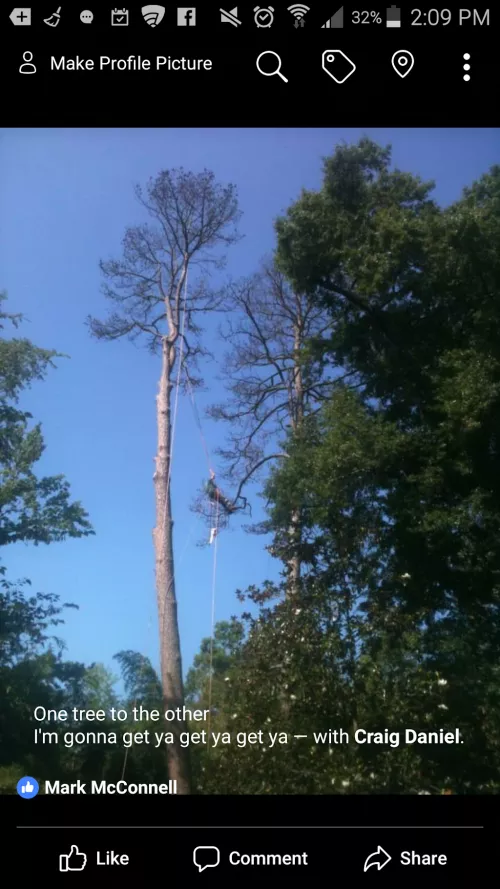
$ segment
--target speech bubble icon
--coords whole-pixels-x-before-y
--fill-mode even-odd
[[[205,869],[218,866],[220,862],[220,850],[214,846],[199,846],[194,849],[193,858],[194,863],[198,868],[200,873],[204,871]]]

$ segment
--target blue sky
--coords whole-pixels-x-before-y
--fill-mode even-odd
[[[23,406],[42,422],[47,449],[38,467],[43,474],[64,473],[70,481],[74,498],[82,501],[95,527],[96,537],[39,547],[16,544],[2,554],[10,579],[30,577],[34,589],[59,594],[63,601],[78,603],[80,611],[70,611],[63,632],[70,659],[101,662],[116,671],[111,657],[121,649],[139,650],[157,663],[158,643],[151,530],[154,524],[153,462],[156,446],[155,407],[159,360],[127,342],[109,344],[92,341],[84,322],[88,314],[103,318],[107,307],[100,290],[99,260],[119,256],[124,229],[142,219],[132,188],[164,169],[181,166],[195,172],[211,168],[219,180],[237,184],[243,216],[240,228],[244,238],[230,253],[227,273],[237,277],[255,271],[262,256],[273,249],[273,221],[298,195],[302,187],[320,187],[321,161],[340,141],[355,142],[365,133],[383,145],[392,143],[394,165],[437,182],[435,197],[444,205],[458,198],[463,187],[500,160],[500,130],[338,130],[334,129],[202,130],[0,130],[0,288],[8,292],[7,311],[24,313],[28,319],[21,332],[36,343],[71,355],[27,394]],[[180,400],[172,481],[178,598],[184,667],[188,668],[203,636],[210,635],[213,549],[196,546],[207,532],[189,506],[207,475],[206,460],[189,401]],[[234,591],[276,576],[277,565],[265,550],[262,538],[247,535],[238,520],[220,536],[217,560],[216,621],[241,611]],[[218,367],[210,365],[204,374],[209,392],[196,396],[200,412],[223,394],[215,378]],[[224,427],[202,421],[210,452],[223,442]],[[222,349],[211,329],[207,343],[219,356]]]

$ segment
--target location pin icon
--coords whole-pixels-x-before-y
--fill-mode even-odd
[[[392,58],[392,66],[398,75],[403,78],[407,76],[413,68],[414,62],[414,57],[409,51],[403,50],[395,52]]]

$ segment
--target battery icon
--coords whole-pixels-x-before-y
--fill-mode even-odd
[[[392,7],[386,9],[386,23],[387,27],[401,27],[401,9],[394,6],[390,6]]]

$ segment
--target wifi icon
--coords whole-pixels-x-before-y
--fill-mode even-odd
[[[294,25],[295,28],[304,27],[304,17],[306,13],[310,11],[310,8],[304,5],[300,4],[295,4],[287,8],[288,10],[296,19]]]
[[[310,8],[304,5],[300,4],[296,4],[288,7],[288,11],[292,13],[296,18],[303,18],[308,11],[310,11]]]
[[[147,5],[149,6],[142,7],[141,11],[144,19],[147,24],[152,27],[156,27],[163,19],[165,12],[165,7],[160,6],[156,5]]]

